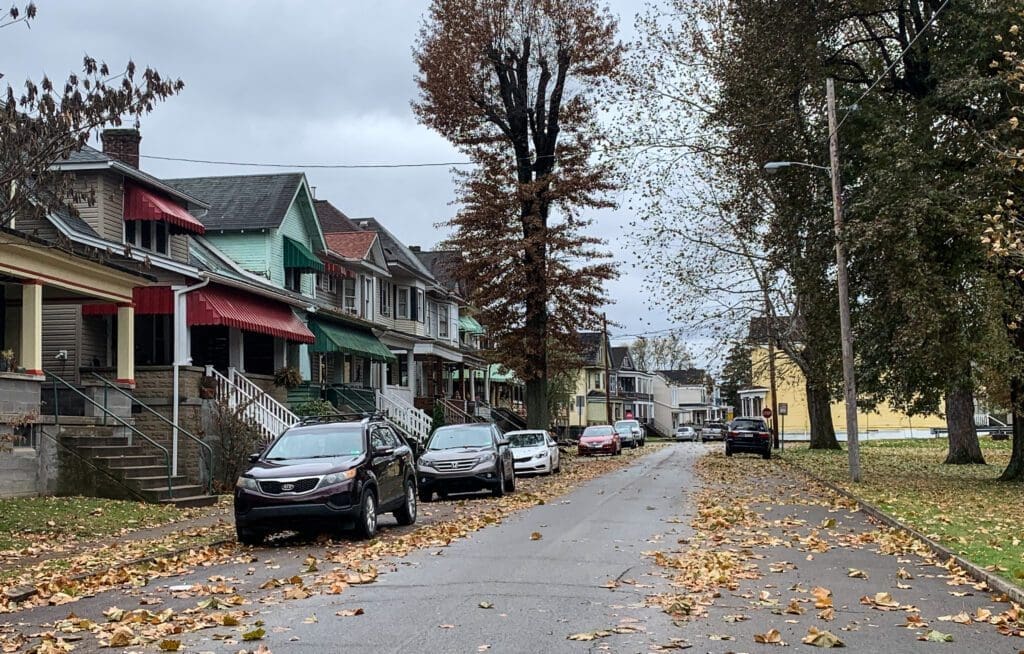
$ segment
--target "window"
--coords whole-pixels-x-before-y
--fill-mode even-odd
[[[397,293],[397,318],[402,319],[409,319],[409,301],[410,289],[407,287],[399,287]]]
[[[381,280],[379,283],[380,309],[380,315],[391,317],[391,311],[392,283]]]
[[[430,336],[436,336],[437,332],[437,324],[438,308],[436,302],[428,302],[427,313],[427,334]]]
[[[301,281],[302,275],[299,269],[291,268],[285,268],[285,280],[284,285],[286,289],[297,292],[301,292]]]
[[[450,309],[447,304],[440,304],[438,307],[438,334],[439,338],[449,339],[450,319],[449,313]]]
[[[591,373],[592,378],[591,385],[594,389],[600,390],[602,387],[602,373]]]
[[[125,237],[125,243],[146,250],[165,255],[169,255],[169,238],[167,224],[162,222],[152,221],[126,221],[124,225]]]
[[[373,286],[374,278],[365,276],[362,278],[363,286],[362,290],[363,308],[363,312],[362,317],[367,320],[372,320],[373,314],[373,301],[374,295]]]
[[[425,322],[425,312],[424,291],[420,289],[415,289],[415,303],[416,319],[421,323]]]
[[[344,311],[352,314],[357,314],[356,289],[356,279],[352,278],[346,278],[342,280],[343,308]]]
[[[138,365],[168,365],[172,363],[172,354],[173,328],[170,315],[135,315],[135,360]]]
[[[337,280],[335,276],[325,273],[317,273],[316,277],[317,283],[317,289],[331,295],[335,294],[337,291]]]

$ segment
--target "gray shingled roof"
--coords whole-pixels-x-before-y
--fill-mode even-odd
[[[340,210],[328,201],[324,200],[315,200],[314,205],[323,233],[361,231],[359,227],[346,215]]]
[[[231,231],[246,229],[269,229],[279,227],[282,222],[303,178],[303,173],[281,173],[279,174],[227,176],[172,179],[164,180],[169,186],[207,202],[210,206],[208,213],[200,219],[207,229]]]
[[[434,280],[434,277],[413,252],[374,218],[370,217],[351,220],[362,230],[377,231],[388,263],[400,265],[429,280]]]
[[[706,382],[707,374],[704,369],[691,368],[683,370],[660,370],[656,372],[663,376],[671,382],[680,385],[702,385]]]
[[[462,294],[463,290],[460,283],[453,276],[452,269],[462,262],[462,256],[460,252],[453,250],[441,250],[437,251],[414,251],[414,253],[435,278],[439,284],[449,291],[455,293]]]
[[[612,347],[610,351],[611,365],[614,370],[621,370],[623,362],[630,349],[626,346],[621,346],[619,347]],[[632,366],[629,370],[633,370]]]

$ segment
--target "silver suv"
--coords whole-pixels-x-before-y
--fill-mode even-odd
[[[429,502],[435,492],[444,499],[451,492],[465,492],[489,489],[496,497],[508,492],[514,492],[516,485],[513,456],[508,440],[504,438],[497,426],[491,423],[469,423],[441,426],[430,437],[417,462],[417,473],[420,501]]]
[[[642,447],[645,443],[645,431],[638,420],[632,419],[618,421],[614,423],[614,428],[620,435],[623,446],[628,445],[632,447]]]

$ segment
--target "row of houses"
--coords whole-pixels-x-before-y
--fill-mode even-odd
[[[159,179],[139,169],[141,135],[135,129],[109,129],[102,133],[102,151],[87,146],[53,167],[75,177],[76,210],[17,218],[0,237],[0,435],[22,447],[23,456],[0,460],[0,495],[55,491],[61,458],[76,435],[95,436],[97,419],[128,440],[107,447],[138,447],[141,438],[159,453],[167,451],[170,496],[194,490],[188,483],[202,476],[195,464],[205,448],[195,436],[211,430],[202,402],[218,400],[245,409],[245,417],[269,437],[295,421],[297,405],[322,398],[345,410],[385,409],[408,434],[422,439],[430,428],[430,410],[440,402],[451,419],[464,418],[491,404],[521,411],[521,388],[509,372],[488,364],[482,355],[486,336],[452,271],[460,255],[405,245],[376,218],[351,218],[328,200],[317,198],[304,173]],[[105,451],[78,448],[74,455],[87,460]],[[163,486],[163,474],[146,474],[155,486]]]

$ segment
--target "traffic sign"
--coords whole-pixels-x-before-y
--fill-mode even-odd
[[[784,416],[788,414],[788,403],[778,403],[778,412],[780,416]]]
[[[766,419],[768,419],[772,417],[772,411],[771,409],[766,407],[762,411],[762,416]]]

